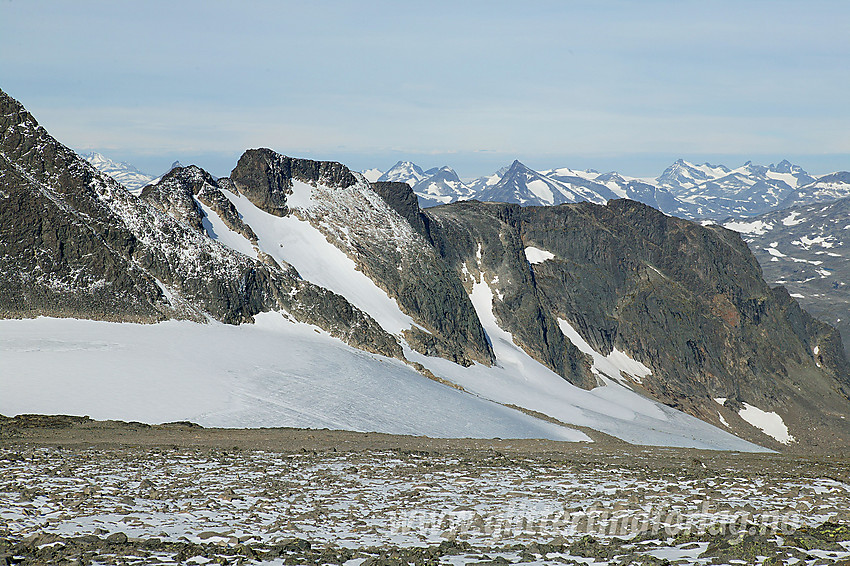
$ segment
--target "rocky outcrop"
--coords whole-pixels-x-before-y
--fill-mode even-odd
[[[330,186],[349,187],[356,182],[355,176],[344,166],[336,162],[316,161],[292,158],[278,154],[267,148],[247,150],[240,158],[230,177],[236,189],[247,197],[258,207],[267,212],[280,216],[285,216],[289,213],[286,204],[286,195],[292,192],[292,178],[310,184],[322,183]]]
[[[525,258],[519,229],[520,205],[468,201],[440,207],[429,208],[426,213],[430,220],[430,235],[435,247],[465,282],[469,292],[474,282],[485,281],[493,292],[493,311],[501,327],[512,333],[515,341],[532,356],[575,385],[589,389],[597,385],[586,357],[565,339],[551,313],[544,308],[543,297],[535,286],[532,273]]]
[[[209,173],[193,165],[186,167],[175,167],[154,184],[146,186],[142,191],[140,196],[160,210],[168,214],[177,220],[194,228],[201,232],[205,231],[203,220],[205,215],[195,200],[199,201],[214,211],[228,228],[256,244],[257,236],[253,231],[242,219],[233,203],[223,194],[218,180],[214,179]],[[222,179],[221,183],[232,190],[232,182],[228,179]]]
[[[394,210],[401,216],[406,219],[416,232],[427,238],[429,237],[427,225],[428,217],[422,213],[417,196],[409,184],[402,182],[394,182],[383,181],[371,183],[372,189]]]
[[[358,268],[397,302],[401,310],[417,323],[404,333],[408,343],[419,352],[448,359],[462,365],[469,365],[475,361],[489,365],[494,359],[485,334],[467,294],[455,274],[435,251],[425,237],[425,220],[409,187],[398,192],[400,184],[382,183],[377,194],[364,178],[358,178],[341,165],[329,162],[310,162],[290,158],[263,149],[247,151],[231,174],[232,185],[261,209],[282,216],[291,214],[308,221],[357,263]],[[312,203],[308,206],[289,207],[285,198],[292,192],[293,180],[310,185]]]
[[[156,321],[171,316],[171,308],[155,280],[132,260],[140,242],[131,231],[115,221],[114,213],[94,194],[99,175],[72,152],[51,138],[47,133],[21,105],[0,90],[0,232],[0,317],[58,316],[93,317],[108,320]]]
[[[599,351],[606,354],[614,347],[634,354],[637,359],[656,370],[646,385],[652,392],[672,404],[686,408],[691,399],[741,396],[768,407],[776,404],[776,378],[788,375],[791,365],[814,366],[813,342],[827,331],[814,327],[813,319],[781,298],[764,283],[758,264],[737,234],[716,226],[707,227],[670,217],[634,201],[618,200],[604,207],[585,204],[570,207],[523,209],[522,236],[524,242],[552,252],[557,258],[533,266],[537,284],[550,308],[573,325]],[[833,359],[830,366],[838,379],[845,380],[847,364],[844,359]]]

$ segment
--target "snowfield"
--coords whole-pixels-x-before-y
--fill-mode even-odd
[[[277,313],[266,313],[253,325],[201,324],[173,321],[152,325],[44,318],[0,321],[0,414],[42,413],[87,415],[97,419],[116,419],[155,423],[186,420],[213,427],[282,427],[327,428],[442,437],[517,438],[543,438],[578,441],[589,440],[584,433],[548,423],[429,380],[401,362],[354,349],[308,325],[290,322]]]

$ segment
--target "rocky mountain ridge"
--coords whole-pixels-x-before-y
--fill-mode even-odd
[[[543,207],[468,201],[421,210],[411,186],[401,182],[370,182],[339,163],[295,159],[264,148],[245,151],[228,178],[216,179],[197,167],[178,167],[135,197],[49,136],[17,102],[0,92],[3,138],[0,147],[0,228],[0,314],[6,318],[44,315],[140,322],[177,318],[243,323],[262,312],[279,311],[284,317],[311,324],[357,348],[406,361],[425,375],[493,400],[540,413],[539,396],[554,398],[554,388],[581,402],[568,410],[553,405],[549,417],[576,424],[615,420],[673,435],[687,419],[672,407],[761,445],[783,449],[783,438],[765,432],[740,413],[745,404],[778,416],[798,442],[840,446],[850,441],[850,431],[840,415],[850,412],[848,367],[836,330],[808,316],[782,288],[770,289],[745,244],[734,232],[666,216],[642,204],[626,199]],[[487,383],[506,379],[517,395],[509,400]]]

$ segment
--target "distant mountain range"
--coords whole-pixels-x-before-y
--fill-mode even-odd
[[[115,179],[132,193],[138,194],[144,186],[155,180],[155,177],[142,172],[129,163],[115,161],[97,152],[79,154],[97,169]]]
[[[108,175],[120,183],[132,193],[138,195],[146,185],[159,182],[165,174],[176,168],[184,166],[178,161],[174,161],[168,171],[157,177],[155,177],[140,171],[132,165],[126,162],[117,162],[97,152],[80,153],[81,158],[82,157],[100,171]]]
[[[846,352],[850,350],[850,237],[850,197],[826,203],[812,204],[775,211],[748,219],[727,219],[722,225],[740,233],[761,265],[765,280],[770,284],[784,286],[807,311],[840,330]]]
[[[592,170],[574,170],[569,168],[535,171],[517,161],[491,175],[464,184],[449,166],[425,170],[410,161],[400,161],[384,173],[374,169],[368,171],[368,177],[380,181],[405,182],[412,187],[423,208],[463,200],[477,200],[541,206],[588,201],[602,204],[615,198],[627,198],[647,204],[667,214],[690,219],[717,219],[751,216],[792,206],[831,201],[850,195],[850,172],[839,172],[817,178],[786,160],[768,166],[758,165],[749,161],[736,169],[706,163],[699,165],[679,159],[654,179],[631,177],[615,172],[602,173]]]

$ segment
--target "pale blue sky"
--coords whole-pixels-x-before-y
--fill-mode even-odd
[[[788,158],[816,174],[850,167],[850,1],[737,1],[375,2],[56,1],[0,0],[0,88],[21,101],[59,140],[78,150],[97,150],[156,174],[175,160],[201,165],[217,175],[227,175],[245,148],[265,146],[290,155],[341,161],[355,169],[386,168],[402,158],[427,167],[449,164],[464,178],[487,174],[517,158],[536,169],[564,166],[655,176],[677,157],[737,166],[749,159],[766,164]]]

